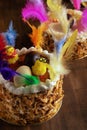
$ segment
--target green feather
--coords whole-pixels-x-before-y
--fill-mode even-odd
[[[24,85],[38,85],[40,82],[39,78],[36,76],[26,74],[22,74],[14,71],[15,73],[16,74],[22,77],[21,82],[23,82]]]
[[[24,84],[27,85],[38,85],[40,82],[38,77],[25,74],[21,76],[25,77],[24,78]]]

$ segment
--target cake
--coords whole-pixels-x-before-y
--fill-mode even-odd
[[[44,5],[42,1],[35,0],[30,0],[22,10],[22,15],[23,21],[27,23],[32,30],[33,31],[29,35],[33,44],[30,48],[23,47],[22,49],[15,49],[15,41],[17,34],[13,27],[12,22],[10,23],[9,28],[6,32],[0,34],[0,47],[1,45],[0,52],[0,119],[12,124],[18,125],[37,124],[44,122],[50,119],[57,114],[61,107],[64,95],[64,92],[62,87],[64,75],[68,74],[70,71],[69,64],[75,60],[83,58],[87,55],[87,34],[85,29],[86,27],[79,28],[78,21],[83,20],[83,14],[85,14],[85,11],[83,12],[71,9],[66,9],[61,3],[61,1],[52,2],[52,0],[47,0],[48,9],[46,10]],[[36,18],[40,22],[38,26],[30,23],[29,19],[33,18],[32,17]],[[42,8],[40,13],[39,8]],[[79,24],[83,25],[82,23]]]

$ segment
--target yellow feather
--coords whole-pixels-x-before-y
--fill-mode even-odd
[[[58,15],[57,13],[58,17],[58,18],[60,22],[65,34],[68,32],[69,24],[69,22],[67,18],[67,12],[65,7],[61,6],[58,11]]]
[[[69,22],[67,18],[67,11],[65,7],[61,4],[61,0],[57,1],[59,0],[57,0],[53,2],[53,0],[47,0],[47,4],[52,14],[52,18],[54,14],[54,17],[59,20],[59,22],[60,22],[65,34],[68,32],[69,24]]]
[[[53,69],[53,71],[55,75],[57,74],[61,75],[59,74],[64,74],[62,75],[67,74],[69,73],[69,68],[68,70],[67,65],[66,67],[63,61],[62,59],[61,61],[60,57],[59,59],[55,53],[54,53],[52,57],[51,55],[50,61],[50,65]],[[54,66],[55,66],[55,67],[54,68]]]
[[[61,6],[61,1],[63,0],[53,0],[55,1],[51,0],[47,0],[47,4],[51,11],[57,11],[59,7],[60,4]]]
[[[59,55],[57,57],[56,52],[54,52],[52,57],[50,59],[50,64],[54,70],[55,73],[60,74],[66,74],[70,72],[69,67],[69,61],[72,57],[72,53],[75,45],[75,42],[78,32],[79,31],[75,30],[68,40],[64,45]]]
[[[70,59],[72,55],[73,50],[75,45],[75,42],[78,32],[79,31],[75,30],[68,40],[64,45],[62,49],[59,57],[60,57],[61,60],[64,56],[65,61],[66,60],[70,60]]]

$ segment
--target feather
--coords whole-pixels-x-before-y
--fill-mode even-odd
[[[3,36],[4,35],[0,35],[0,60],[4,59],[3,58],[3,57],[5,50],[6,44],[7,44]]]
[[[67,41],[64,45],[59,56],[59,57],[62,61],[63,58],[65,61],[69,61],[71,59],[73,50],[75,45],[75,42],[78,32],[79,31],[75,30]]]
[[[54,38],[55,39],[58,41],[60,40],[66,35],[60,23],[56,22],[58,23],[51,23],[49,26],[49,31],[52,35]]]
[[[69,72],[69,68],[68,70],[64,63],[62,59],[61,61],[57,56],[55,52],[54,52],[50,59],[50,65],[53,69],[54,74],[60,74],[58,75],[62,74],[60,75],[68,74]],[[55,67],[54,68],[54,66],[55,66]]]
[[[65,34],[67,33],[69,27],[69,22],[67,18],[67,12],[65,7],[61,5],[61,2],[59,1],[59,3],[58,3],[58,0],[57,0],[57,2],[53,2],[52,0],[47,0],[47,4],[50,10],[54,15],[56,19],[58,19],[64,31]],[[58,4],[57,4],[58,3]]]
[[[81,1],[83,0],[70,0],[73,5],[75,9],[79,10],[80,9]]]
[[[4,48],[5,48],[6,44],[4,37],[1,35],[0,36],[0,54]]]
[[[62,27],[65,34],[68,32],[69,24],[69,22],[67,18],[66,8],[62,7],[60,8],[59,8],[58,12],[57,16],[58,14],[58,18]]]
[[[60,54],[62,47],[64,44],[66,40],[66,35],[59,41],[55,41],[54,39],[55,43],[55,47],[57,55]]]
[[[28,25],[29,26],[30,26],[32,30],[32,32],[33,33],[29,34],[29,36],[31,39],[31,40],[33,43],[35,47],[40,47],[43,42],[43,33],[47,28],[47,24],[45,23],[43,23],[37,28],[29,23],[26,19],[23,19],[25,23],[26,22]]]
[[[71,36],[63,46],[61,50],[59,55],[57,56],[55,52],[54,51],[53,55],[50,60],[50,64],[54,70],[55,73],[62,74],[66,74],[70,72],[69,67],[67,61],[69,62],[69,59],[70,61],[72,57],[72,53],[75,45],[75,41],[77,36],[78,31],[76,29]]]
[[[42,0],[32,0],[28,1],[24,8],[22,10],[22,17],[26,19],[30,19],[32,17],[33,18],[37,18],[41,23],[47,21],[47,16],[45,8],[43,3]]]
[[[46,28],[45,24],[41,24],[38,28],[33,28],[32,32],[33,33],[28,36],[30,36],[33,43],[35,47],[40,47],[43,42],[43,32],[44,32]]]
[[[67,34],[65,36],[63,36],[64,34],[62,32],[58,32],[58,30],[57,31],[54,31],[54,29],[52,27],[50,27],[50,31],[54,40],[55,49],[54,50],[57,56],[60,54],[60,51],[61,51],[62,47],[64,44],[65,42],[67,37]],[[56,36],[56,35],[59,35],[59,36]],[[54,33],[55,32],[55,34]],[[58,33],[60,33],[58,34]],[[57,25],[58,26],[58,25]],[[60,26],[60,25],[59,26]],[[57,27],[56,27],[57,28]],[[61,35],[60,34],[61,34]],[[62,37],[62,38],[61,38]]]
[[[3,60],[0,60],[0,70],[5,67],[8,67],[8,62]]]
[[[0,72],[5,80],[11,80],[15,74],[15,72],[11,70],[11,69],[7,67],[2,67],[4,68],[1,68]]]
[[[15,40],[17,36],[17,34],[15,30],[13,28],[13,22],[11,21],[9,25],[9,27],[7,31],[2,33],[5,38],[6,41],[8,45],[13,46],[15,46]]]
[[[47,0],[47,4],[50,10],[53,11],[57,11],[59,7],[60,4],[61,6],[61,1],[63,0],[53,0],[55,1],[51,0]]]
[[[14,72],[21,77],[22,77],[22,83],[24,83],[24,85],[36,85],[40,83],[39,78],[36,76],[29,75],[23,74],[21,74],[17,72]]]
[[[25,85],[38,85],[40,82],[38,78],[39,77],[27,75],[24,75],[25,79],[24,81]]]
[[[82,16],[77,22],[77,26],[74,28],[77,28],[79,32],[87,30],[87,9],[83,10]]]

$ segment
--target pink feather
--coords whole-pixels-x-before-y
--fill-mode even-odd
[[[78,21],[77,26],[79,32],[86,30],[87,30],[87,10],[86,8],[83,12],[81,19]]]
[[[31,1],[27,1],[27,3],[23,9],[22,10],[22,17],[25,19],[30,19],[32,16],[32,18],[36,18],[40,20],[40,22],[44,22],[47,21],[47,16],[45,8],[43,3],[42,0],[29,0]]]
[[[80,8],[81,0],[71,0],[72,3],[75,9],[79,10]]]

